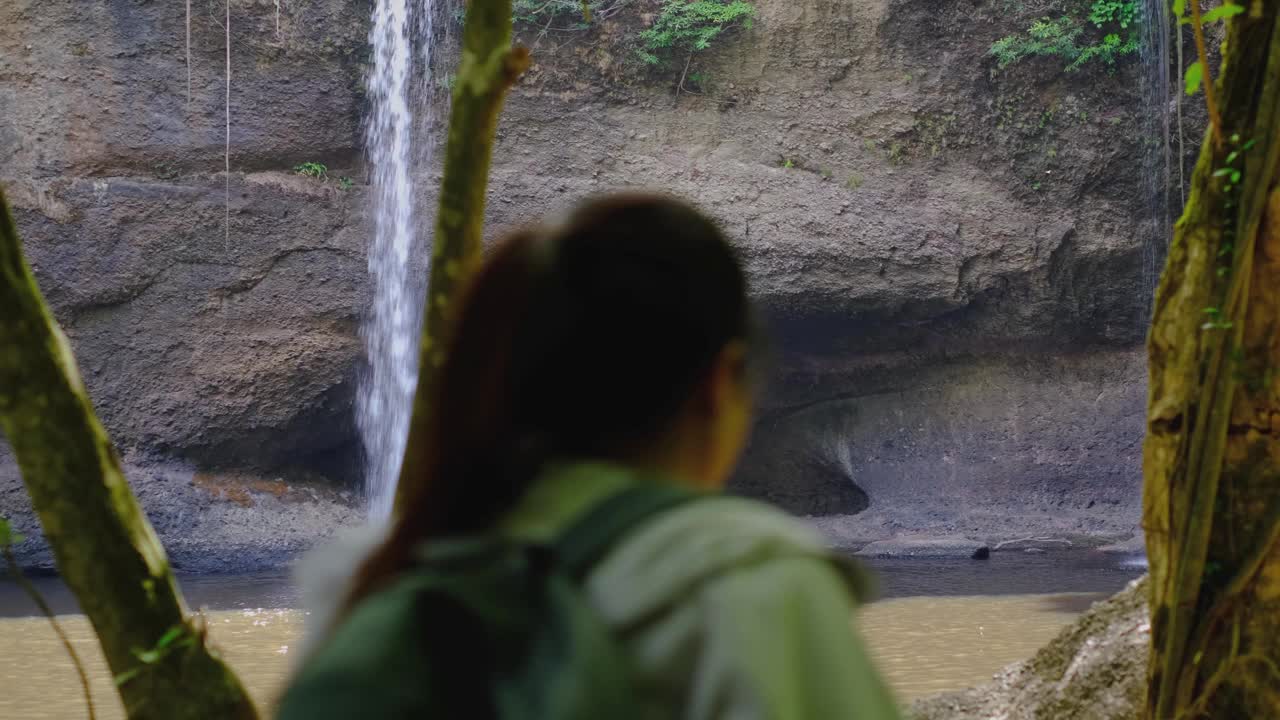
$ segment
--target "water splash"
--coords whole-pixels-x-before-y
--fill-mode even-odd
[[[370,520],[378,521],[389,517],[406,439],[417,378],[417,343],[421,318],[421,299],[425,283],[411,272],[417,246],[419,215],[416,209],[415,178],[417,169],[430,166],[434,147],[435,93],[428,91],[435,46],[436,0],[375,0],[370,37],[374,61],[367,84],[372,106],[365,136],[372,173],[374,232],[368,258],[373,294],[371,309],[363,330],[368,362],[357,396],[357,422],[366,452],[365,485]],[[414,76],[429,79],[415,87]]]

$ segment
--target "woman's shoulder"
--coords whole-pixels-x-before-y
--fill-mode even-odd
[[[279,717],[283,720],[318,720],[326,718],[371,717],[401,717],[411,710],[421,710],[419,697],[406,689],[417,688],[431,667],[419,641],[425,631],[422,617],[416,611],[417,593],[414,578],[404,578],[356,604],[347,616],[311,648],[295,674],[281,703]]]
[[[587,589],[594,603],[611,622],[626,622],[631,618],[647,615],[692,594],[698,587],[732,575],[755,572],[764,567],[791,562],[811,564],[816,560],[829,565],[833,574],[839,575],[852,595],[859,595],[863,586],[860,572],[832,554],[818,531],[801,520],[765,504],[744,498],[720,496],[695,500],[661,514],[637,528],[604,558],[588,578]]]

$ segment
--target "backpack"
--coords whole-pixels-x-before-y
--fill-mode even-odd
[[[280,703],[280,720],[452,718],[477,720],[628,720],[639,715],[625,655],[585,597],[581,584],[594,565],[631,530],[657,514],[700,496],[672,486],[642,482],[600,502],[549,545],[530,545],[493,537],[438,541],[425,545],[418,563],[391,586],[361,601],[318,651],[306,661]]]

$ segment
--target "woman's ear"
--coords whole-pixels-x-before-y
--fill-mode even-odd
[[[726,345],[715,359],[702,394],[708,435],[703,448],[704,470],[702,474],[705,488],[716,489],[723,487],[734,467],[745,445],[751,424],[752,408],[752,396],[746,371],[747,348],[744,342],[734,341]]]
[[[725,345],[715,359],[708,378],[707,396],[710,406],[708,410],[713,414],[719,415],[728,410],[735,409],[743,403],[748,394],[746,369],[747,351],[745,343],[740,340],[734,340]]]

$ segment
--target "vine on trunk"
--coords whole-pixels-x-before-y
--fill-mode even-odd
[[[1203,14],[1195,0],[1188,18],[1183,1],[1174,3],[1180,22],[1193,25],[1199,60],[1185,71],[1188,95],[1204,86],[1211,124],[1193,178],[1190,198],[1179,222],[1159,292],[1149,345],[1151,368],[1148,435],[1144,450],[1144,516],[1152,574],[1152,650],[1147,715],[1151,720],[1216,717],[1273,715],[1280,703],[1268,694],[1280,677],[1272,616],[1280,605],[1280,585],[1263,579],[1263,568],[1274,562],[1280,530],[1280,453],[1271,417],[1280,418],[1280,394],[1275,390],[1270,365],[1280,357],[1275,338],[1280,301],[1273,296],[1280,281],[1280,62],[1280,9],[1257,2],[1246,16],[1244,7],[1228,3]],[[1215,84],[1208,70],[1203,24],[1236,17],[1229,25],[1221,79]]]

